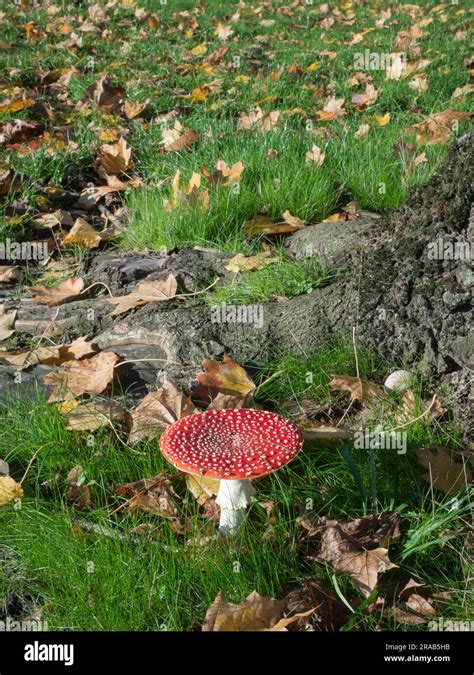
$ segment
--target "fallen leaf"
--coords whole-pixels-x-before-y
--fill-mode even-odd
[[[46,303],[50,308],[70,301],[75,299],[80,295],[84,288],[84,282],[82,278],[72,278],[61,283],[56,287],[36,286],[26,287],[26,290],[36,293],[33,299],[33,303]]]
[[[139,284],[136,290],[129,294],[113,298],[108,298],[108,302],[117,305],[111,314],[111,316],[116,316],[135,308],[151,303],[167,301],[175,297],[177,292],[177,279],[171,274],[165,279],[150,281],[144,281]]]
[[[335,96],[331,96],[327,101],[322,111],[319,111],[316,113],[321,121],[331,121],[340,117],[346,114],[346,112],[344,109],[344,99],[336,99]]]
[[[92,91],[95,103],[102,109],[111,110],[116,107],[117,107],[124,93],[124,89],[121,87],[112,85],[109,80],[107,75],[102,75]]]
[[[22,498],[24,493],[22,487],[12,478],[8,475],[4,476],[0,476],[0,506],[4,505],[13,500]]]
[[[391,117],[390,113],[386,113],[385,115],[381,116],[375,116],[375,119],[377,126],[382,127],[386,126],[390,121]]]
[[[242,254],[238,254],[231,258],[225,266],[225,269],[236,274],[245,271],[257,271],[262,269],[273,263],[278,261],[278,257],[271,257],[271,252],[267,251],[251,256],[246,256]]]
[[[117,175],[126,172],[131,166],[131,150],[127,145],[126,141],[122,136],[115,144],[104,144],[99,149],[99,162],[101,167],[107,175]]]
[[[470,119],[471,113],[449,109],[442,112],[430,115],[426,120],[417,124],[411,126],[409,130],[416,134],[416,138],[419,143],[442,144],[446,143],[449,139],[452,133],[456,131],[459,121],[465,119]]]
[[[260,631],[272,628],[277,624],[282,615],[285,604],[285,600],[279,600],[269,597],[261,596],[254,590],[241,604],[227,603],[221,591],[217,596],[212,604],[208,609],[202,628],[203,632],[225,632]]]
[[[325,158],[325,154],[321,150],[316,144],[313,144],[310,151],[306,152],[305,156],[307,161],[318,166],[322,166]]]
[[[358,377],[333,375],[333,378],[329,384],[330,389],[333,391],[348,391],[351,395],[351,399],[366,402],[373,398],[386,398],[386,395],[382,387],[373,382]]]
[[[111,426],[111,422],[123,419],[125,414],[125,409],[111,402],[104,403],[92,402],[76,406],[67,415],[67,430],[82,431],[86,430],[91,431],[107,426]]]
[[[4,304],[0,304],[0,341],[8,339],[14,332],[14,326],[17,314],[16,310],[8,312],[6,310]]]
[[[119,485],[116,489],[116,494],[129,500],[127,506],[127,510],[134,512],[145,512],[169,518],[175,518],[177,514],[177,509],[173,501],[179,497],[174,490],[171,481],[165,476],[159,475],[151,479],[144,479],[130,483]]]
[[[246,372],[247,371],[229,357],[226,353],[222,361],[207,359],[203,361],[202,366],[206,372],[197,374],[197,381],[202,385],[209,388],[211,391],[243,397],[247,395],[255,389],[255,385]]]
[[[169,425],[185,416],[193,414],[197,411],[190,398],[178,389],[171,381],[167,380],[158,391],[147,394],[137,407],[130,413],[131,425],[129,437],[129,442],[133,444],[146,438],[153,438],[160,434]]]
[[[200,505],[204,505],[210,498],[216,495],[219,489],[220,481],[219,479],[208,478],[186,473],[185,478],[187,487]]]
[[[166,153],[173,152],[178,152],[182,150],[191,150],[191,145],[195,143],[199,140],[199,132],[191,130],[187,130],[177,138],[170,143],[164,145],[164,149]]]
[[[128,120],[132,120],[140,116],[142,112],[146,109],[150,102],[150,99],[146,99],[146,100],[142,102],[134,101],[127,101],[122,105],[122,110]]]
[[[114,377],[114,368],[119,358],[114,352],[101,352],[95,356],[78,361],[66,362],[63,370],[54,371],[42,376],[42,382],[52,387],[52,392],[47,402],[67,401],[83,394],[101,394],[110,384]]]
[[[352,99],[352,103],[356,109],[356,110],[360,111],[364,110],[371,105],[377,100],[378,96],[378,92],[375,88],[371,83],[367,83],[365,91],[361,93],[353,95]]]
[[[358,128],[354,135],[356,139],[360,139],[362,137],[367,134],[371,127],[367,124],[361,124]]]
[[[457,87],[454,91],[451,97],[453,99],[461,98],[471,94],[474,93],[474,84],[468,84],[462,87]]]
[[[455,494],[464,488],[472,479],[472,473],[467,465],[454,461],[452,454],[449,450],[437,446],[435,455],[430,449],[424,448],[416,450],[419,463],[425,468],[430,471],[422,476],[424,480],[434,487],[449,495]]]
[[[284,222],[278,223],[273,222],[269,216],[263,215],[259,215],[250,220],[246,221],[243,226],[244,233],[250,236],[259,236],[264,235],[268,236],[292,233],[304,227],[305,225],[304,221],[290,214],[288,210],[283,214]]]

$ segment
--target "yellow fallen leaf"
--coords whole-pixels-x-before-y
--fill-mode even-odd
[[[13,500],[22,498],[24,494],[22,487],[14,479],[7,475],[8,476],[0,476],[0,506],[4,505]]]

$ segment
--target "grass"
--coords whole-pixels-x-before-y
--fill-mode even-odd
[[[212,305],[224,303],[242,305],[268,302],[277,298],[289,298],[311,292],[316,288],[324,284],[329,279],[329,273],[315,261],[310,261],[303,265],[283,258],[261,270],[254,272],[240,274],[230,280],[215,288],[206,295],[206,302]]]
[[[457,447],[456,435],[418,420],[414,434],[409,433],[407,455],[381,451],[375,461],[376,491],[375,502],[371,501],[371,465],[366,451],[322,442],[307,442],[302,453],[289,466],[257,482],[257,496],[250,507],[241,540],[229,544],[212,537],[216,527],[205,517],[179,475],[171,480],[177,494],[175,504],[185,532],[178,532],[172,519],[139,512],[113,511],[120,503],[114,486],[161,473],[175,474],[158,450],[157,441],[142,443],[132,449],[119,441],[120,436],[103,429],[92,434],[66,431],[63,417],[40,398],[31,403],[12,399],[0,419],[0,455],[10,463],[12,474],[18,481],[34,456],[23,485],[26,495],[18,508],[9,503],[0,510],[2,545],[8,547],[9,555],[0,555],[0,592],[43,607],[42,617],[52,630],[190,630],[198,628],[208,607],[220,590],[232,601],[238,602],[255,589],[263,595],[280,596],[283,591],[297,586],[300,579],[312,577],[341,594],[356,607],[358,595],[348,577],[303,556],[299,547],[296,518],[306,510],[333,518],[355,517],[376,511],[401,510],[403,538],[390,546],[390,560],[400,565],[400,576],[408,574],[425,583],[434,593],[449,590],[450,597],[442,616],[463,620],[472,609],[468,581],[470,572],[465,540],[469,511],[467,496],[459,495],[457,502],[433,493],[422,478],[413,450],[421,445]],[[293,356],[283,357],[260,374],[259,402],[287,412],[288,401],[321,404],[328,400],[330,373],[355,374],[355,362],[351,346],[336,342],[304,361]],[[79,464],[92,494],[91,508],[78,513],[67,499],[66,474]],[[381,380],[388,367],[368,351],[359,352],[360,374]],[[351,629],[372,630],[376,618],[363,610],[352,618]],[[4,571],[13,556],[19,573],[12,577]],[[347,463],[348,451],[363,487],[362,497],[354,477],[354,467]],[[263,503],[273,503],[272,520],[268,519]],[[406,625],[390,622],[387,627],[404,631]],[[91,530],[91,525],[106,528],[108,535]],[[145,534],[137,535],[137,526],[149,527]],[[84,530],[77,524],[86,521],[90,529]]]
[[[349,200],[355,200],[360,208],[383,212],[400,204],[413,186],[428,181],[448,146],[417,142],[410,130],[411,125],[445,109],[469,110],[468,96],[452,97],[454,91],[468,82],[469,74],[463,60],[470,55],[462,35],[468,20],[468,3],[463,0],[439,10],[419,1],[420,14],[408,9],[386,19],[382,27],[373,30],[380,8],[362,3],[342,10],[342,17],[329,26],[320,25],[326,17],[317,4],[296,6],[288,13],[266,4],[257,15],[252,7],[238,8],[237,3],[210,3],[205,9],[183,0],[164,5],[142,2],[137,5],[160,16],[159,29],[120,4],[107,10],[108,33],[98,38],[98,31],[81,32],[82,44],[63,47],[65,22],[78,32],[88,12],[59,5],[55,14],[38,7],[19,13],[16,7],[3,3],[6,48],[0,50],[0,67],[10,76],[2,91],[6,101],[33,96],[37,105],[0,112],[0,123],[18,119],[46,122],[49,132],[33,147],[27,143],[5,148],[2,166],[11,170],[16,179],[13,196],[33,209],[20,217],[4,212],[0,236],[25,236],[32,214],[57,209],[51,190],[71,192],[83,189],[88,183],[103,184],[97,173],[96,158],[99,146],[111,136],[124,134],[132,151],[133,172],[142,179],[142,187],[129,188],[123,196],[129,211],[129,223],[118,243],[122,248],[168,249],[185,245],[217,246],[234,252],[249,247],[242,230],[243,222],[264,211],[277,221],[286,210],[312,224],[328,216]],[[352,95],[364,88],[350,80],[357,71],[356,56],[367,51],[378,54],[392,54],[398,33],[427,17],[417,42],[418,54],[409,54],[410,62],[426,59],[427,88],[415,89],[411,78],[387,81],[384,70],[363,70],[378,91],[378,99],[364,111],[351,106]],[[217,160],[244,163],[243,177],[236,190],[210,184],[208,210],[183,204],[167,212],[163,203],[178,168],[184,182],[205,166],[211,171]],[[149,103],[143,115],[129,121],[118,111],[102,110],[89,101],[89,92],[105,72],[113,84],[124,87],[124,100]],[[191,151],[164,153],[161,144],[163,130],[177,120],[186,128],[201,133]],[[264,113],[280,111],[279,123],[267,132],[237,129],[237,119],[259,105]],[[317,115],[331,95],[345,99],[346,115],[334,121],[321,122]],[[77,68],[64,90],[46,85],[43,78],[56,69],[73,67]],[[304,157],[315,142],[327,156],[321,168],[308,163]],[[223,43],[216,33],[218,22],[231,27],[233,34]],[[210,57],[221,46],[228,50],[217,65]],[[198,20],[194,29],[180,14],[183,10]],[[27,20],[35,26],[36,33],[24,40]],[[359,139],[355,135],[361,124],[368,124],[369,132]],[[376,119],[390,112],[390,122],[381,128]],[[414,166],[413,159],[425,151],[426,161]],[[463,121],[455,132],[461,134],[468,125]],[[350,21],[343,20],[344,12],[355,13]],[[167,121],[166,114],[175,109],[176,117]],[[99,218],[97,209],[88,215]],[[49,106],[49,121],[43,105]]]

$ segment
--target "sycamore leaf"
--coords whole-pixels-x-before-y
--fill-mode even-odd
[[[111,110],[117,106],[121,99],[124,93],[124,89],[121,87],[112,85],[109,80],[107,75],[103,75],[98,81],[93,90],[93,98],[96,104],[102,109]]]
[[[197,412],[190,398],[183,393],[171,382],[167,380],[158,391],[147,394],[137,407],[130,413],[131,425],[129,437],[129,442],[133,444],[146,438],[153,438],[162,433],[165,428],[179,419]]]
[[[239,604],[228,603],[220,591],[212,604],[208,609],[202,628],[205,633],[209,631],[216,632],[260,631],[274,627],[282,616],[285,605],[285,600],[279,600],[269,597],[261,596],[254,590],[244,601]]]
[[[17,313],[15,309],[15,311],[7,312],[5,308],[4,304],[0,304],[0,342],[10,337],[14,332],[14,326],[16,318]]]
[[[197,379],[200,384],[213,390],[226,394],[244,397],[255,389],[255,385],[248,375],[246,371],[229,356],[225,353],[223,361],[219,361],[207,359],[203,361],[202,366],[206,373],[198,373]]]
[[[322,111],[319,111],[316,113],[321,121],[331,121],[340,117],[346,114],[346,112],[344,109],[344,99],[336,99],[334,95],[328,99]]]
[[[187,487],[200,505],[204,504],[212,497],[216,495],[219,489],[220,479],[208,478],[187,473],[185,477]]]
[[[214,183],[221,182],[225,185],[232,185],[239,182],[241,180],[244,167],[243,163],[239,161],[230,168],[224,160],[218,160],[215,166],[216,171],[214,175],[210,174],[206,167],[203,167],[203,173],[210,182]]]
[[[443,144],[447,142],[454,131],[455,131],[460,120],[467,119],[471,116],[471,113],[449,109],[442,112],[430,115],[426,120],[417,124],[411,126],[410,130],[414,132],[419,143],[430,144]]]
[[[271,257],[271,251],[266,251],[252,256],[246,256],[242,254],[238,254],[231,258],[225,266],[225,269],[236,274],[245,271],[255,271],[260,270],[273,263],[278,261],[278,257]]]
[[[323,164],[325,158],[325,154],[321,150],[316,144],[313,144],[310,151],[306,152],[305,156],[307,161],[319,167]]]
[[[85,219],[78,217],[70,231],[64,239],[63,242],[66,246],[80,245],[90,249],[95,248],[100,244],[103,239],[100,233],[95,230]]]
[[[441,447],[436,447],[436,454],[425,448],[419,449],[416,451],[419,463],[425,468],[430,471],[422,476],[424,480],[434,487],[449,495],[455,494],[465,487],[467,483],[472,480],[472,473],[466,464],[455,462],[450,451]]]
[[[371,105],[377,100],[378,96],[378,92],[372,84],[367,83],[365,91],[362,93],[353,95],[352,99],[352,103],[356,109],[356,110],[361,111],[365,109]]]
[[[140,115],[146,108],[150,104],[150,99],[146,99],[146,100],[142,102],[134,101],[127,101],[122,105],[122,110],[128,120],[134,119]]]
[[[352,399],[365,402],[373,398],[386,398],[383,388],[375,383],[358,377],[333,375],[333,378],[329,384],[330,389],[333,391],[349,391]]]
[[[44,347],[16,352],[0,352],[0,362],[6,363],[13,366],[18,370],[24,369],[40,363],[48,365],[58,365],[71,360],[80,359],[85,356],[89,356],[95,353],[96,349],[92,343],[87,341],[84,337],[80,337],[71,343],[63,345]]]
[[[95,356],[78,361],[66,362],[63,370],[51,372],[42,377],[42,382],[52,387],[52,392],[47,402],[68,401],[83,394],[99,394],[105,391],[114,378],[114,368],[119,358],[114,352],[101,352]]]
[[[171,273],[166,279],[151,281],[145,281],[140,283],[135,291],[126,295],[108,299],[108,302],[117,305],[111,314],[111,316],[119,315],[130,310],[150,303],[167,301],[175,297],[177,292],[177,280]]]
[[[117,421],[123,419],[125,414],[125,409],[111,402],[105,403],[95,402],[91,402],[80,405],[74,406],[74,409],[66,413],[68,423],[65,429],[77,431],[82,431],[86,430],[91,431],[107,426],[110,426],[112,421]]]
[[[33,303],[46,303],[50,308],[70,301],[76,299],[84,289],[84,282],[82,278],[72,278],[61,283],[55,288],[43,286],[36,286],[26,287],[26,289],[37,294],[33,298]]]
[[[280,223],[274,223],[269,216],[263,215],[259,215],[250,220],[246,221],[243,226],[245,234],[252,236],[258,236],[265,235],[267,236],[291,233],[303,228],[306,223],[297,217],[291,215],[287,209],[283,215],[284,221]]]
[[[22,487],[12,478],[8,475],[5,476],[1,475],[0,478],[0,506],[4,505],[13,500],[22,498],[24,493]]]
[[[115,143],[102,145],[99,149],[99,162],[101,167],[107,175],[116,175],[127,171],[131,166],[131,150],[127,145],[126,140],[122,137]]]
[[[191,150],[191,145],[197,142],[199,138],[199,132],[191,130],[187,130],[170,143],[164,145],[164,149],[166,153],[173,152],[178,152],[184,150]]]
[[[0,284],[14,284],[20,282],[22,278],[22,268],[18,266],[0,266]]]

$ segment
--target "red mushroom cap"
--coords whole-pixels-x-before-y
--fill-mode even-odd
[[[220,479],[248,479],[268,474],[288,463],[297,455],[303,445],[303,434],[297,426],[280,415],[265,411],[246,409],[220,409],[194,414],[180,419],[167,428],[161,437],[160,447],[167,460],[176,467],[189,473]]]

